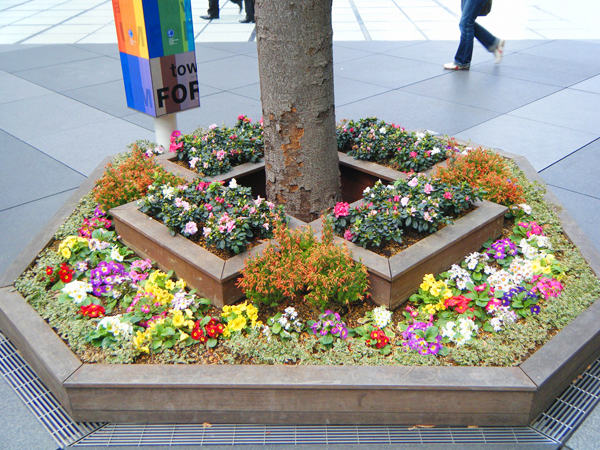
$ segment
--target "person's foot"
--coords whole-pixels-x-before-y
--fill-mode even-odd
[[[247,17],[245,19],[238,21],[241,23],[254,23],[255,21]]]
[[[206,15],[200,16],[201,19],[208,20],[219,19],[219,16],[217,16],[208,14]]]
[[[241,13],[242,9],[242,0],[231,0],[231,2],[239,6],[239,13]]]
[[[502,61],[503,57],[504,48],[505,44],[505,40],[500,40],[494,52],[495,59],[495,63],[498,64]]]
[[[464,66],[455,64],[457,63],[452,62],[451,63],[447,63],[443,65],[444,69],[449,70],[469,70],[470,68],[470,66]]]

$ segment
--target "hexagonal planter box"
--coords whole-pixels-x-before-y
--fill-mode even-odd
[[[518,367],[286,366],[120,365],[83,364],[12,286],[13,281],[26,269],[51,239],[57,228],[75,208],[79,198],[90,190],[101,169],[90,178],[12,265],[0,281],[0,329],[12,342],[73,418],[80,421],[147,422],[276,423],[299,424],[407,424],[505,426],[522,426],[531,423],[600,354],[600,302],[596,302]],[[563,212],[561,218],[565,232],[580,250],[596,274],[600,274],[600,255],[570,217]],[[529,178],[542,181],[523,158],[515,157]],[[547,200],[558,203],[550,193]]]

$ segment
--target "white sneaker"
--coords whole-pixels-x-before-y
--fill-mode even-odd
[[[452,62],[451,63],[447,63],[443,65],[444,69],[449,70],[469,70],[470,68],[470,66],[465,66],[457,65],[456,63]]]
[[[495,50],[494,49],[495,63],[498,64],[502,62],[504,49],[505,44],[505,40],[500,40]]]

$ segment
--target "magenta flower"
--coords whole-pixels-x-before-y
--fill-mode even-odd
[[[354,236],[352,232],[349,229],[344,232],[344,239],[349,240],[347,241],[352,241],[353,236]]]
[[[452,199],[452,192],[447,191],[447,192],[444,193],[444,198],[449,200]]]
[[[343,217],[345,217],[349,215],[349,204],[346,202],[339,202],[335,205],[334,210],[334,214],[336,218]]]

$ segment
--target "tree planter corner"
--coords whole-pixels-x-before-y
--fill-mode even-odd
[[[367,268],[369,274],[371,298],[376,304],[385,306],[391,310],[396,309],[406,301],[412,293],[416,292],[425,275],[430,273],[437,275],[464,258],[464,256],[479,249],[488,239],[498,237],[502,232],[506,207],[488,201],[484,201],[477,204],[475,209],[444,228],[426,237],[397,254],[389,258],[380,255],[339,237],[335,238],[338,243],[347,245],[354,259],[363,263]],[[315,221],[310,224],[313,229],[320,231],[322,227],[321,221]]]
[[[225,305],[231,304],[243,298],[243,292],[237,285],[237,281],[244,266],[244,262],[249,256],[260,254],[269,243],[264,242],[253,248],[225,260],[178,234],[173,236],[165,225],[141,212],[136,201],[112,209],[109,213],[113,216],[115,229],[122,241],[140,256],[154,260],[163,271],[173,270],[177,277],[184,279],[189,287],[196,289],[199,295],[207,298],[217,307],[221,308]],[[296,227],[304,223],[290,217],[290,227]]]

